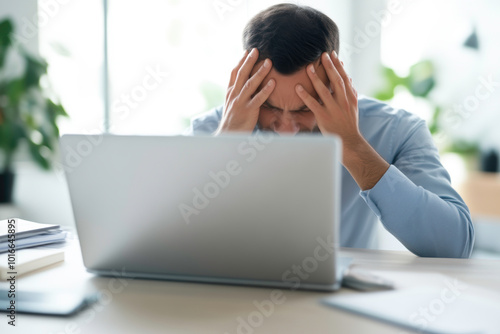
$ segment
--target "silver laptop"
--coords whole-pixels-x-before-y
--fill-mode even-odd
[[[309,136],[283,137],[262,133],[255,136],[233,135],[220,137],[80,135],[64,135],[60,140],[63,167],[65,171],[84,262],[88,271],[103,275],[116,275],[143,278],[265,286],[295,289],[332,290],[339,288],[341,272],[338,268],[338,229],[340,216],[341,144],[337,137]]]

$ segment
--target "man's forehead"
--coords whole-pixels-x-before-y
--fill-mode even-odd
[[[318,72],[322,72],[326,74],[322,63],[321,62],[321,58],[318,58],[317,60],[313,62],[314,66],[317,71]],[[278,72],[273,68],[271,72],[273,72],[277,73],[282,76],[293,76],[300,72],[305,72],[307,65],[306,65],[294,73],[285,75]],[[254,67],[251,72],[251,76],[257,72],[263,64],[265,60],[259,60],[254,66]]]
[[[275,88],[268,99],[269,104],[282,109],[287,108],[291,110],[295,110],[299,109],[305,104],[296,93],[295,88],[297,84],[301,84],[307,92],[315,98],[319,98],[309,77],[308,77],[305,66],[298,71],[292,74],[286,75],[279,73],[273,68],[263,81],[259,89],[267,83],[271,79],[275,80]],[[318,60],[314,64],[317,74],[324,83],[327,83],[327,76],[323,66]],[[263,62],[256,64],[252,73],[253,75],[263,63]]]

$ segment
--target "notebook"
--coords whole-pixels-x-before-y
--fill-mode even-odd
[[[64,250],[55,249],[25,249],[23,250],[19,250],[14,253],[15,257],[15,260],[9,259],[9,255],[13,255],[10,253],[6,253],[0,254],[0,280],[4,281],[14,274],[17,277],[38,269],[64,260]]]
[[[461,283],[454,279],[450,279],[442,286],[424,286],[381,292],[341,295],[334,296],[321,300],[325,304],[346,311],[423,333],[436,334],[464,334],[479,333],[490,334],[497,333],[500,326],[500,305],[498,301],[498,296],[493,293]]]

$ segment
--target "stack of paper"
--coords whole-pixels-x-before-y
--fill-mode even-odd
[[[41,245],[64,241],[67,233],[61,229],[59,225],[51,224],[45,224],[37,223],[16,218],[12,218],[6,220],[0,221],[0,253],[4,253],[13,248],[13,244],[16,250]]]

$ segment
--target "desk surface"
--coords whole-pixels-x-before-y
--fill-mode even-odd
[[[55,291],[96,290],[103,292],[106,297],[85,311],[71,317],[49,317],[18,314],[16,328],[7,325],[6,317],[2,316],[0,322],[0,333],[45,333],[49,334],[78,333],[216,333],[224,334],[245,333],[372,333],[401,334],[405,332],[399,328],[323,306],[318,302],[322,298],[337,294],[360,293],[346,288],[334,293],[283,290],[284,302],[276,306],[265,316],[257,314],[259,308],[254,304],[269,300],[273,289],[263,288],[147,280],[135,280],[98,277],[88,273],[84,269],[77,240],[68,240],[66,247],[66,261],[18,278],[18,289]],[[444,274],[461,280],[469,284],[477,285],[500,292],[500,261],[490,260],[475,260],[418,258],[407,252],[343,249],[341,255],[352,257],[355,265],[363,268],[408,273],[415,275],[428,272]],[[6,288],[6,282],[0,282],[0,288]],[[241,324],[242,319],[246,324],[246,330]]]

